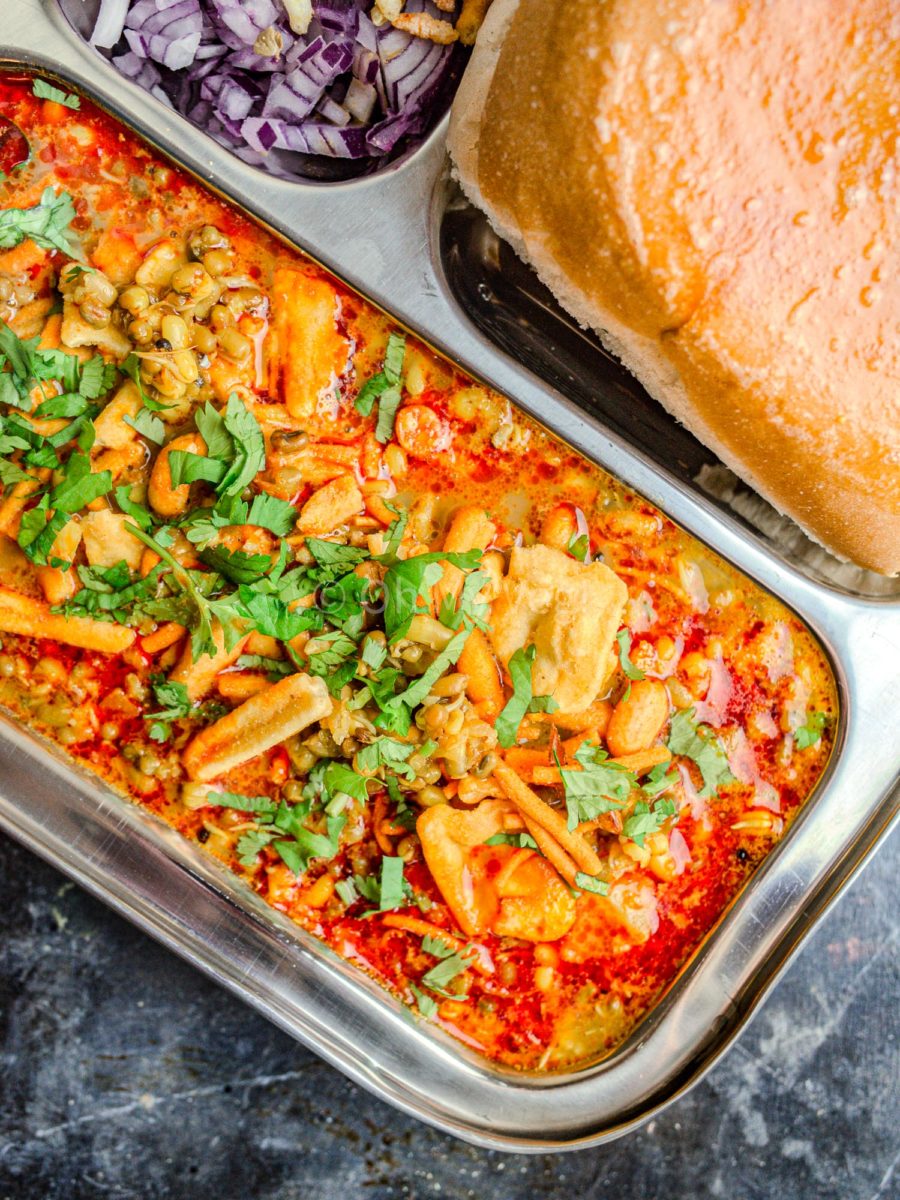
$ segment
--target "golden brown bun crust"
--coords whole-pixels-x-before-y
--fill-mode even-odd
[[[900,571],[900,168],[898,160],[900,7],[890,0],[598,0],[496,0],[455,103],[449,144],[464,188],[581,322],[594,327],[654,396],[769,500],[835,553],[887,575]]]

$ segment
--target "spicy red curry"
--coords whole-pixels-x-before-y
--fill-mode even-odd
[[[374,307],[177,171],[86,101],[27,79],[0,83],[0,112],[25,134],[31,157],[6,167],[0,190],[0,703],[117,789],[205,847],[269,902],[383,984],[420,1014],[496,1061],[524,1068],[565,1068],[613,1048],[635,1026],[777,841],[822,773],[832,742],[837,697],[822,651],[794,615],[677,528],[663,515],[401,330]]]

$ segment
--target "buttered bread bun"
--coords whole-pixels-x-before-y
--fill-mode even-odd
[[[896,574],[900,563],[900,3],[885,0],[495,0],[452,109],[450,148],[463,189],[580,323],[592,327],[656,399],[760,493],[834,553],[878,572]]]

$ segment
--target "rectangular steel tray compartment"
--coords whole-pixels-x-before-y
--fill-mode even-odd
[[[524,337],[497,350],[451,297],[439,255],[450,196],[440,126],[405,163],[382,175],[325,187],[267,179],[121,77],[77,36],[54,0],[7,0],[0,29],[0,69],[34,68],[79,88],[187,169],[312,256],[485,382],[512,397],[525,411],[667,512],[675,521],[794,608],[827,647],[838,681],[842,713],[838,739],[826,776],[790,831],[651,1013],[617,1051],[591,1068],[555,1075],[517,1074],[489,1063],[432,1028],[415,1023],[397,1002],[348,964],[261,902],[225,869],[139,807],[128,804],[11,721],[0,722],[0,825],[382,1098],[451,1133],[482,1145],[529,1150],[570,1147],[611,1139],[644,1120],[698,1079],[731,1040],[798,944],[877,842],[896,814],[898,763],[893,715],[900,699],[900,605],[859,595],[859,580],[827,583],[808,568],[799,570],[695,486],[688,455],[683,472],[659,463],[659,427],[610,429],[516,361],[516,355],[546,374]],[[609,385],[602,374],[593,386],[609,401]],[[523,307],[520,322],[535,324],[535,313]],[[82,0],[63,0],[71,12]],[[503,319],[516,322],[512,304]]]

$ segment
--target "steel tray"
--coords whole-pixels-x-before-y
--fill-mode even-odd
[[[80,38],[59,5],[81,29],[97,0],[4,0],[0,29],[0,69],[34,68],[79,88],[192,173],[314,257],[469,371],[516,400],[525,411],[667,512],[680,525],[794,608],[827,647],[838,682],[842,717],[827,774],[789,832],[647,1017],[615,1053],[587,1069],[551,1075],[521,1074],[493,1065],[431,1027],[414,1022],[403,1007],[351,966],[258,899],[222,866],[136,805],[130,805],[12,721],[0,722],[0,826],[379,1096],[443,1130],[484,1146],[532,1151],[583,1146],[615,1138],[646,1119],[694,1083],[731,1042],[787,960],[896,818],[900,764],[894,718],[900,699],[900,607],[896,586],[836,564],[775,521],[764,535],[694,481],[709,456],[643,399],[639,388],[555,309],[529,276],[498,268],[500,249],[458,201],[446,169],[443,122],[414,154],[377,175],[340,183],[285,183],[243,163],[162,104],[126,81]]]

